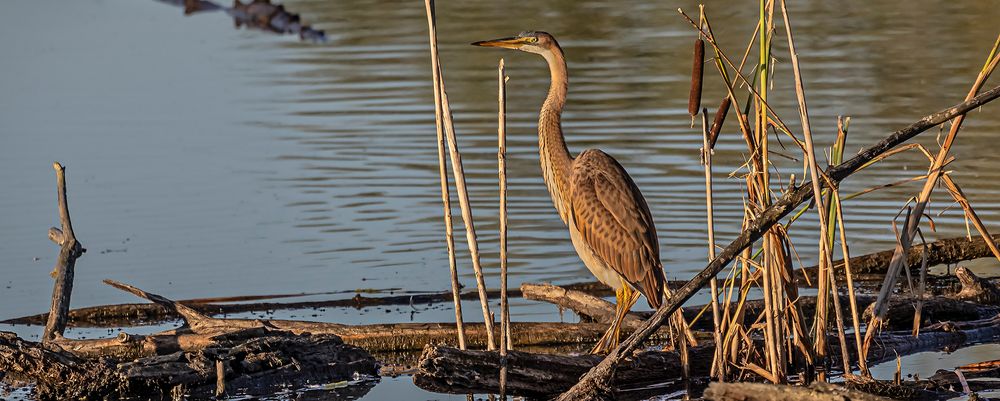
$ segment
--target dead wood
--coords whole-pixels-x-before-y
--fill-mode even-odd
[[[811,183],[805,183],[788,191],[758,215],[737,238],[722,250],[715,259],[711,262],[686,285],[682,287],[648,320],[634,333],[609,354],[603,361],[588,372],[578,384],[557,399],[565,401],[610,398],[607,389],[616,366],[662,325],[687,300],[719,273],[730,262],[796,207],[812,197]],[[1000,86],[982,93],[974,98],[927,116],[905,128],[895,132],[875,145],[861,150],[855,157],[825,171],[829,185],[835,185],[852,174],[867,162],[925,131],[1000,97]]]
[[[454,394],[499,392],[499,374],[501,359],[498,353],[485,351],[462,350],[429,344],[424,350],[413,380],[417,386],[429,391]],[[509,351],[507,358],[507,394],[531,397],[549,397],[566,390],[576,383],[579,377],[602,360],[598,355],[556,355]],[[646,351],[633,356],[618,368],[615,378],[615,389],[625,389],[648,383],[661,383],[682,378],[680,356],[676,352]],[[693,376],[708,376],[714,347],[691,349],[691,371]]]
[[[716,401],[835,401],[890,401],[891,399],[825,383],[818,382],[806,387],[757,383],[720,383],[716,382],[710,384],[704,395],[706,399]]]
[[[845,387],[871,394],[896,400],[917,401],[941,401],[961,396],[961,393],[953,391],[954,387],[948,388],[937,388],[928,381],[924,380],[914,381],[904,381],[897,384],[892,381],[880,380],[875,380],[859,376],[850,376],[845,378]]]
[[[449,347],[430,345],[425,348],[414,376],[414,383],[429,391],[461,394],[498,392],[498,377],[500,358],[497,353],[481,351],[464,351]],[[592,355],[557,355],[522,352],[511,352],[508,361],[507,393],[532,397],[548,397],[569,389],[586,370],[596,365],[602,358]],[[918,338],[914,338],[908,329],[880,334],[870,350],[869,359],[875,363],[923,351],[943,349],[954,349],[967,345],[1000,338],[1000,317],[975,321],[932,325],[926,328]],[[680,362],[676,352],[646,351],[626,359],[616,370],[613,383],[604,389],[611,396],[617,397],[616,392],[657,383],[667,383],[680,379],[680,369],[674,365]],[[701,346],[692,351],[692,377],[705,379],[708,375],[715,346],[707,338]],[[839,343],[831,335],[831,366],[837,366],[840,362]],[[856,350],[852,348],[848,350],[852,358],[856,358]]]
[[[42,340],[47,342],[62,337],[66,324],[72,289],[76,259],[86,251],[75,236],[70,217],[66,192],[65,169],[60,163],[56,162],[52,164],[57,176],[57,193],[61,230],[53,227],[49,229],[49,239],[60,246],[60,252],[54,269],[55,279],[51,305],[45,329],[43,333]]]
[[[983,305],[1000,305],[1000,289],[993,283],[977,276],[968,269],[960,265],[955,271],[955,275],[959,280],[962,287],[961,291],[953,296],[957,299],[973,302]]]
[[[524,298],[532,300],[538,300],[552,303],[575,312],[579,315],[601,323],[610,323],[615,315],[614,306],[609,302],[599,297],[582,292],[549,284],[523,283],[520,289]],[[642,318],[633,313],[629,313],[623,322],[623,327],[630,327],[639,324]]]
[[[193,352],[178,352],[139,359],[118,364],[109,359],[84,359],[63,351],[46,349],[41,344],[23,340],[10,333],[0,333],[0,366],[9,375],[4,380],[35,383],[35,396],[40,400],[55,400],[68,399],[95,400],[169,393],[178,386],[183,386],[189,394],[205,396],[212,394],[217,380],[216,361],[222,361],[226,380],[232,387],[244,389],[251,394],[278,385],[298,385],[348,380],[359,374],[373,376],[377,374],[377,363],[366,351],[345,344],[335,336],[298,336],[287,333],[271,333],[267,336],[248,339],[238,335],[216,337],[212,346]],[[362,384],[354,389],[364,394],[372,384]]]
[[[994,256],[989,247],[982,237],[970,238],[964,236],[939,240],[923,245],[911,246],[908,252],[905,267],[914,270],[921,266],[922,254],[926,246],[928,258],[928,266],[944,265],[952,265],[964,261]],[[853,275],[874,275],[880,282],[886,273],[894,251],[887,250],[874,253],[853,257],[849,260]],[[807,275],[811,278],[808,283],[816,283],[815,277],[818,273],[818,265],[797,270],[796,275],[799,285],[807,285],[807,280],[803,280],[803,275]],[[845,262],[841,259],[834,262],[834,269],[837,274],[843,274]],[[1000,234],[993,236],[994,241],[1000,241]]]
[[[208,315],[219,315],[280,310],[305,309],[315,309],[331,307],[341,307],[362,308],[395,305],[408,305],[419,306],[452,301],[452,292],[371,297],[359,293],[350,298],[320,301],[292,302],[266,302],[231,304],[205,303],[213,298],[178,301],[201,313]],[[135,325],[139,323],[148,324],[160,323],[170,319],[181,318],[175,312],[158,304],[140,303],[130,303],[79,308],[69,311],[68,327],[118,327]],[[614,295],[608,287],[598,282],[584,282],[559,286],[563,288],[600,296]],[[47,319],[48,313],[0,321],[4,324],[42,324]],[[461,299],[478,300],[478,292],[472,291],[461,293]],[[523,293],[518,289],[508,289],[508,297],[521,297]],[[499,290],[489,290],[488,297],[493,298],[499,297]],[[686,282],[681,281],[670,284],[680,286]]]
[[[965,267],[956,268],[955,274],[962,286],[961,291],[947,296],[939,296],[925,297],[921,300],[914,295],[904,296],[894,296],[888,302],[884,326],[891,330],[900,330],[910,327],[914,327],[914,312],[918,301],[922,301],[921,326],[934,323],[953,321],[968,321],[992,318],[1000,312],[1000,290],[992,283],[977,276]],[[874,304],[870,304],[865,310],[863,319],[871,319]]]
[[[117,338],[80,340],[60,339],[54,343],[72,353],[89,356],[111,356],[119,358],[145,357],[183,350],[194,351],[210,346],[214,336],[237,332],[249,333],[253,329],[263,333],[271,331],[285,331],[297,334],[327,334],[339,336],[345,343],[361,347],[372,352],[385,351],[418,350],[431,343],[453,344],[456,337],[455,325],[448,323],[408,323],[396,324],[348,325],[332,323],[282,320],[222,319],[209,317],[185,305],[122,283],[106,280],[108,284],[155,302],[168,309],[178,311],[188,323],[187,327],[147,336],[122,335]],[[515,346],[525,346],[594,343],[599,339],[607,328],[606,324],[594,323],[575,324],[540,322],[512,322],[513,342]],[[472,346],[484,346],[487,338],[484,324],[469,323],[465,325],[468,344]],[[632,332],[626,328],[623,332]],[[664,332],[660,338],[666,338]]]

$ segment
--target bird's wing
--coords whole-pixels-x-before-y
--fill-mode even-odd
[[[633,286],[645,295],[653,307],[659,307],[665,279],[659,256],[658,241],[653,221],[647,205],[638,188],[621,165],[613,158],[598,150],[586,150],[574,160],[572,176],[572,195],[571,199],[573,222],[584,240],[605,263],[621,275]]]

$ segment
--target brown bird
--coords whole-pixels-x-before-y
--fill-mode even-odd
[[[562,221],[568,226],[573,245],[586,266],[600,281],[616,290],[616,316],[607,332],[594,349],[594,353],[608,352],[618,344],[621,322],[642,293],[652,308],[660,307],[664,293],[665,278],[659,255],[658,239],[649,209],[640,191],[626,171],[614,158],[597,149],[588,149],[573,157],[566,146],[561,126],[561,115],[567,98],[568,76],[564,53],[554,37],[548,33],[531,31],[512,37],[472,43],[477,46],[508,48],[541,55],[548,62],[551,78],[548,94],[540,110],[538,130],[540,158],[544,181]]]

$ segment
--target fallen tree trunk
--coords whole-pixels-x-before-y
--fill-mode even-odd
[[[158,355],[179,350],[198,350],[210,345],[212,336],[248,330],[275,330],[301,334],[307,333],[336,335],[348,344],[358,346],[370,351],[391,351],[418,350],[431,343],[453,344],[456,334],[454,325],[449,323],[413,323],[360,325],[356,326],[332,323],[281,320],[219,319],[206,316],[185,305],[128,285],[106,280],[108,284],[154,302],[183,316],[190,328],[169,331],[147,336],[134,336],[124,335],[111,339],[93,339],[83,340],[61,339],[54,343],[67,351],[86,356],[112,356],[120,358],[131,358]],[[570,324],[566,323],[532,322],[526,323],[512,322],[513,343],[517,346],[595,343],[607,329],[607,324],[595,323]],[[467,343],[473,346],[484,346],[487,339],[485,325],[481,324],[465,324]],[[665,339],[667,332],[658,335]],[[632,330],[622,329],[626,334]]]
[[[431,391],[458,394],[499,392],[500,356],[495,352],[463,350],[429,344],[424,350],[413,380],[419,387]],[[601,357],[593,355],[554,355],[520,352],[512,352],[507,362],[508,371],[507,394],[535,397],[549,397],[567,390],[576,383],[580,375],[600,362]],[[878,336],[869,353],[870,360],[875,363],[914,353],[945,348],[953,349],[970,344],[1000,339],[1000,317],[978,321],[942,324],[930,326],[915,339],[907,330]],[[657,383],[665,383],[680,379],[681,370],[675,367],[679,360],[677,352],[645,351],[625,359],[617,368],[608,392],[612,392]],[[708,376],[715,345],[706,340],[703,346],[692,350],[691,375],[696,378]],[[832,334],[829,339],[831,347],[830,365],[837,366],[840,362],[839,344]],[[856,358],[856,350],[850,349],[850,355]]]
[[[118,364],[109,359],[84,359],[69,353],[47,349],[38,343],[22,340],[12,333],[0,332],[0,366],[8,375],[5,380],[35,383],[34,395],[40,400],[62,400],[66,399],[95,400],[139,396],[148,397],[153,394],[169,394],[179,388],[185,393],[201,397],[212,394],[218,381],[216,362],[222,361],[223,380],[232,387],[259,394],[281,385],[299,386],[310,383],[350,380],[360,374],[376,378],[378,364],[365,350],[345,344],[334,336],[298,336],[287,333],[270,332],[266,336],[247,339],[237,333],[214,338],[211,346],[192,352],[178,352],[139,359]],[[374,383],[359,383],[351,389],[358,396],[364,395]]]
[[[350,298],[320,301],[290,302],[266,302],[230,304],[206,303],[202,300],[182,300],[178,301],[201,313],[208,315],[220,315],[278,310],[305,309],[314,309],[332,307],[340,307],[361,308],[392,305],[427,305],[452,301],[451,291],[437,293],[387,296],[383,297],[368,297],[359,293]],[[172,319],[177,319],[182,317],[170,309],[158,304],[140,303],[104,305],[74,309],[68,313],[68,327],[119,327],[133,325],[138,323],[149,324],[159,323]],[[606,286],[598,282],[586,282],[559,286],[568,290],[573,290],[599,296],[610,296],[614,293]],[[0,321],[4,324],[44,324],[49,314],[44,313]],[[478,292],[472,291],[461,293],[461,299],[478,300]],[[523,293],[518,289],[508,289],[508,297],[521,297]],[[487,295],[492,298],[499,296],[499,290],[490,290]],[[679,286],[685,282],[675,282]]]
[[[965,261],[994,256],[988,245],[982,237],[978,236],[970,239],[964,236],[935,241],[931,243],[911,246],[907,255],[905,267],[912,270],[920,268],[924,250],[926,247],[929,267],[944,264],[950,265]],[[849,258],[852,274],[859,275],[875,275],[880,279],[885,275],[894,250],[888,250]],[[815,278],[818,273],[818,265],[797,270],[796,275],[799,285],[806,285],[803,275]],[[834,271],[838,274],[842,275],[844,271],[844,262],[843,259],[833,262]],[[1000,241],[1000,234],[993,235],[994,241]],[[816,282],[816,279],[809,279],[809,283]]]
[[[950,321],[967,321],[987,319],[996,316],[1000,311],[1000,290],[992,283],[977,276],[968,269],[963,267],[957,267],[955,274],[963,288],[960,291],[949,296],[934,296],[922,298],[921,321],[921,326],[929,324]],[[916,305],[919,299],[912,296],[894,296],[888,302],[884,326],[890,330],[901,330],[914,326]],[[865,309],[863,318],[867,320],[871,318],[874,303],[867,306],[859,306]]]
[[[418,369],[413,379],[417,386],[429,391],[454,394],[479,393],[499,393],[499,377],[501,358],[497,352],[464,350],[429,344],[423,351]],[[557,394],[572,386],[580,376],[603,359],[598,355],[554,355],[509,351],[507,358],[507,375],[506,390],[508,395],[514,395],[543,398]],[[619,367],[615,377],[615,388],[623,389],[648,383],[659,383],[681,379],[681,362],[677,352],[646,351],[638,354]],[[691,350],[691,376],[708,376],[714,347],[698,347]]]

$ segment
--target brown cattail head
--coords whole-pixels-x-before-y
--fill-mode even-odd
[[[700,104],[702,88],[704,55],[704,42],[700,37],[695,41],[691,87],[689,101],[689,114],[693,117],[697,115],[700,109]]]
[[[717,139],[729,110],[731,103],[731,99],[729,96],[725,96],[720,104],[709,132],[709,148],[714,149]]]

